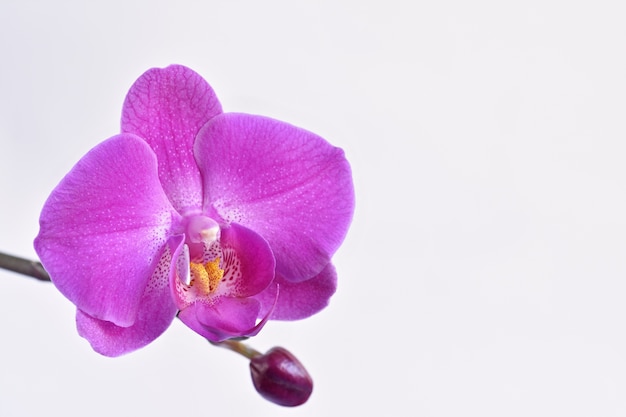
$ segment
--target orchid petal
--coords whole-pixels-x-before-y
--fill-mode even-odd
[[[354,198],[350,167],[341,149],[334,147],[317,135],[282,122],[258,116],[228,113],[217,116],[210,120],[199,133],[194,149],[197,162],[204,179],[204,209],[209,212],[214,211],[226,221],[239,223],[262,235],[269,243],[276,258],[276,271],[287,281],[296,282],[305,280],[319,273],[326,266],[344,238],[351,220],[354,206]]]
[[[266,320],[256,325],[256,320],[259,314],[260,304],[257,300],[250,298],[241,298],[221,297],[216,303],[206,303],[199,301],[179,312],[178,317],[190,328],[202,336],[214,342],[218,342],[232,337],[248,337],[256,335],[264,324]]]
[[[96,319],[78,309],[76,318],[78,331],[80,335],[88,340],[94,350],[104,355],[112,357],[128,353],[147,345],[163,333],[170,325],[176,315],[177,309],[171,297],[169,286],[169,277],[174,267],[172,261],[172,254],[180,250],[183,244],[182,236],[178,236],[169,239],[158,264],[150,279],[141,299],[136,320],[131,327],[120,327],[110,322]]]
[[[220,104],[213,90],[202,77],[190,69],[180,65],[173,65],[163,69],[154,68],[147,71],[133,84],[126,97],[123,108],[121,125],[122,131],[136,134],[146,140],[156,154],[159,162],[159,178],[167,195],[175,208],[181,213],[190,210],[196,210],[201,207],[202,197],[201,178],[193,156],[192,147],[197,133],[204,124],[213,117],[222,112]]]
[[[80,160],[53,191],[45,204],[40,217],[40,232],[35,241],[35,249],[57,288],[84,313],[96,319],[109,321],[118,326],[127,327],[135,322],[145,288],[159,260],[159,256],[166,241],[172,219],[176,214],[158,182],[156,157],[144,141],[131,134],[121,134],[99,144]]]
[[[224,276],[217,292],[228,296],[245,297],[257,294],[267,288],[274,278],[275,260],[272,252],[268,244],[263,238],[253,231],[233,222],[230,226],[221,230],[221,243],[224,257],[223,262],[225,269]]]
[[[330,297],[335,293],[337,280],[336,270],[330,262],[318,275],[306,281],[295,283],[287,281],[280,276],[276,277],[273,284],[264,291],[253,297],[261,302],[261,310],[258,317],[264,316],[273,309],[269,319],[276,320],[297,320],[306,318],[320,311],[328,305]],[[278,288],[280,288],[280,293],[277,302],[275,298]]]

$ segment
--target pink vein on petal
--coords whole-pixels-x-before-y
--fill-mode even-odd
[[[264,117],[244,114],[227,113],[214,117],[201,131],[195,145],[196,158],[204,179],[205,210],[214,210],[227,221],[236,222],[255,231],[268,241],[276,259],[276,271],[287,281],[297,282],[306,280],[317,274],[326,266],[346,235],[352,216],[354,205],[354,194],[350,168],[342,150],[331,145],[324,139],[312,133],[283,122]]]
[[[190,69],[179,65],[173,65],[163,69],[154,68],[147,71],[133,84],[126,97],[123,108],[121,126],[123,132],[133,133],[141,137],[150,145],[157,156],[159,168],[159,178],[167,195],[175,208],[180,212],[200,209],[202,201],[202,185],[200,175],[193,156],[193,144],[196,136],[201,127],[214,116],[222,112],[221,106],[212,88],[202,77]]]

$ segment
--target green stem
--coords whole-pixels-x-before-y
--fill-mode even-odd
[[[231,339],[220,342],[216,342],[208,341],[213,345],[225,348],[238,353],[249,359],[251,359],[262,354],[260,352],[236,340]]]

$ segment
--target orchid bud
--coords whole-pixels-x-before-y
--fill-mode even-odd
[[[267,400],[275,403],[279,405],[291,407],[300,405],[305,403],[311,395],[313,387],[313,382],[311,377],[304,367],[293,354],[281,347],[274,347],[264,354],[259,355],[251,359],[250,366],[251,374],[254,385],[257,391]]]

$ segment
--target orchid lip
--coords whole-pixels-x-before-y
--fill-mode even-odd
[[[216,293],[218,288],[222,282],[224,275],[223,263],[220,256],[212,257],[207,258],[206,253],[204,259],[198,259],[194,260],[190,258],[190,248],[188,244],[184,244],[177,260],[177,272],[174,282],[174,286],[178,295],[175,299],[179,309],[183,309],[199,300],[211,304],[219,297]],[[219,247],[219,241],[213,245]]]

